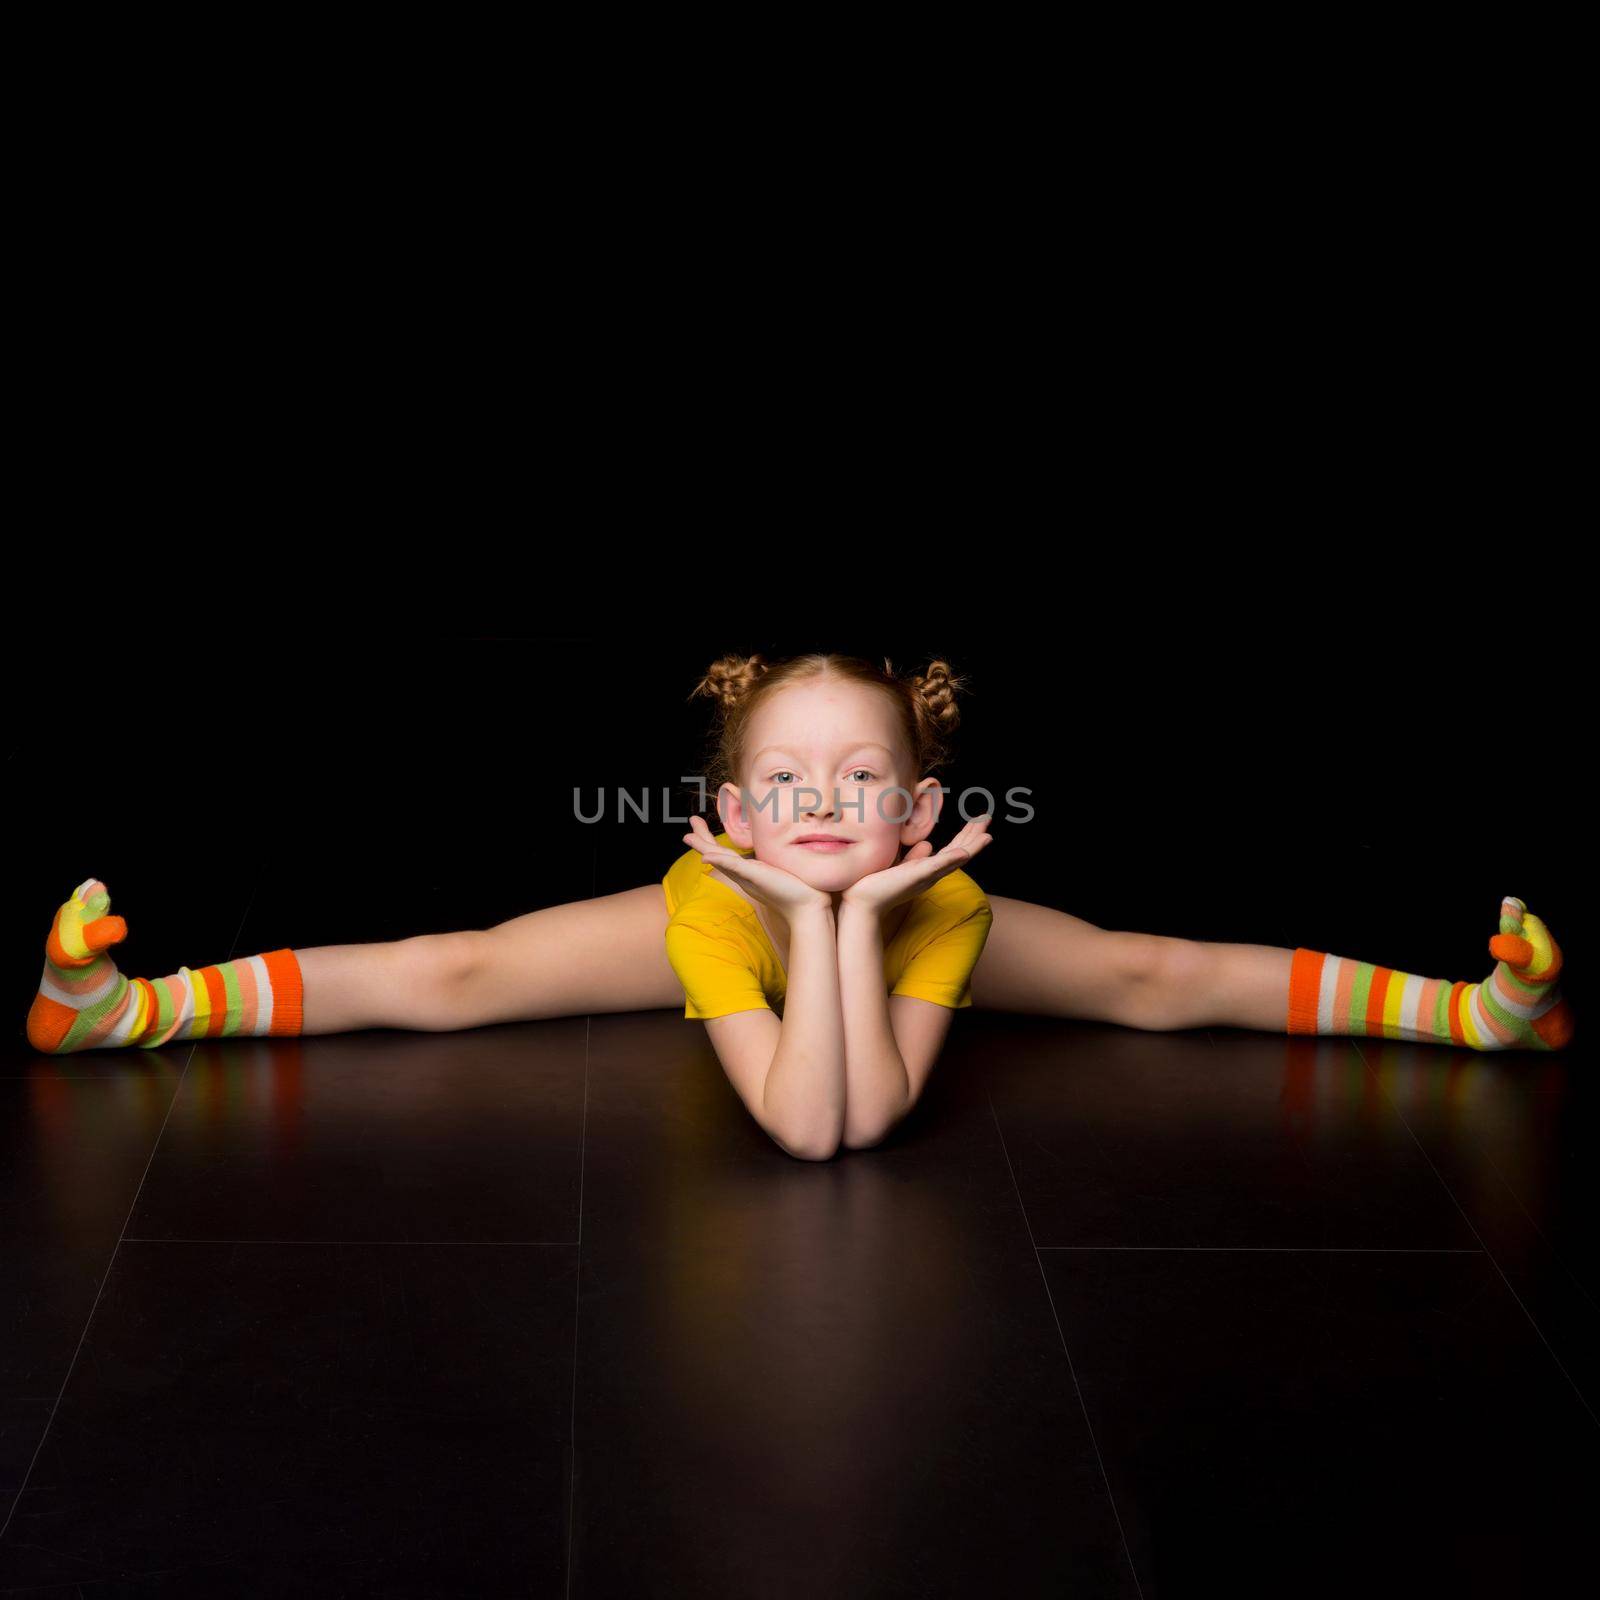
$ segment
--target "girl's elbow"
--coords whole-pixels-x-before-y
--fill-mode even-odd
[[[785,1153],[798,1160],[811,1161],[826,1161],[836,1155],[840,1147],[840,1140],[837,1136],[830,1140],[810,1133],[799,1133],[775,1124],[769,1115],[759,1119],[769,1136]]]
[[[828,1144],[787,1143],[783,1141],[778,1141],[786,1153],[798,1160],[817,1162],[830,1160],[837,1154],[840,1147],[839,1141]]]
[[[882,1143],[909,1111],[909,1107],[898,1115],[882,1119],[860,1126],[845,1126],[839,1144],[845,1149],[856,1150],[872,1148]]]
[[[846,1133],[841,1142],[841,1147],[850,1150],[859,1150],[870,1149],[881,1143],[890,1130],[886,1127],[874,1134]]]

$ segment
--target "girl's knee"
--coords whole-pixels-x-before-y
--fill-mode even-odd
[[[474,991],[487,968],[491,953],[485,942],[490,935],[475,929],[455,932],[419,935],[402,941],[401,981],[407,985],[418,1028],[445,1031],[472,1025]]]
[[[1127,955],[1129,979],[1129,1007],[1131,1025],[1150,1030],[1181,1030],[1199,1025],[1196,1020],[1204,1008],[1209,974],[1206,946],[1201,942],[1178,937],[1148,934],[1137,936]]]

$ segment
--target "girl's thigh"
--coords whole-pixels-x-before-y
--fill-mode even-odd
[[[628,890],[542,908],[478,933],[470,983],[472,1014],[482,1023],[684,1006],[683,990],[667,958],[664,940],[668,914],[663,886],[658,882]]]
[[[988,896],[993,918],[985,945],[971,976],[969,993],[974,1007],[1124,1023],[1137,1014],[1136,998],[1152,969],[1157,947],[1149,934],[1105,930],[1055,908],[996,895]]]

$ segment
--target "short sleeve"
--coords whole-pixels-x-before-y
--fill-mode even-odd
[[[772,1009],[747,953],[736,940],[688,921],[672,921],[666,929],[666,954],[685,992],[685,1019],[707,1019],[753,1009]]]
[[[890,992],[922,999],[955,1009],[972,1006],[968,983],[986,942],[993,917],[986,897],[960,920],[934,936],[913,953]]]

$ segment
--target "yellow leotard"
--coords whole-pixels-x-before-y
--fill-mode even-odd
[[[752,903],[710,875],[714,865],[692,848],[678,858],[662,879],[669,916],[666,932],[667,955],[686,993],[685,1019],[707,1019],[758,1008],[780,1009],[786,992],[786,973]],[[936,881],[913,900],[903,922],[884,950],[884,973],[889,993],[907,995],[953,1008],[970,1007],[969,980],[987,938],[993,915],[986,894],[967,873],[959,869]],[[734,845],[725,832],[715,834],[718,843],[748,857],[755,852]]]

